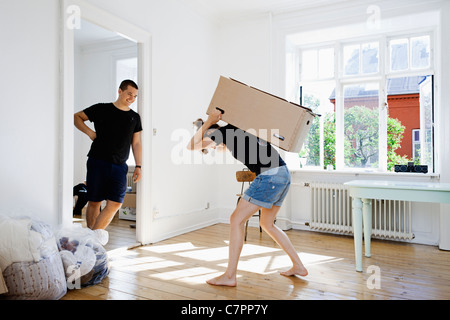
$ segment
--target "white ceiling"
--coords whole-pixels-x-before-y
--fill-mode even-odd
[[[275,14],[308,9],[333,4],[351,1],[349,0],[178,0],[189,6],[199,13],[216,19],[229,18],[240,16],[256,15],[271,12]]]
[[[215,20],[227,19],[265,14],[269,12],[277,14],[326,6],[328,5],[352,1],[353,0],[178,0],[183,3],[199,14]],[[86,21],[82,20],[81,29],[75,31],[75,40],[78,45],[86,45],[101,41],[120,39],[117,34],[104,29]]]
[[[86,21],[82,19],[81,22],[81,27],[79,30],[75,30],[74,35],[75,45],[81,46],[93,44],[98,42],[115,40],[122,39],[117,33],[110,31],[91,23]]]

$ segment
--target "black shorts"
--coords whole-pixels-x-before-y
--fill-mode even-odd
[[[128,168],[127,164],[123,164],[119,165],[111,163],[107,161],[89,158],[87,162],[87,201],[100,202],[106,200],[113,201],[119,203],[123,203],[127,187],[127,178]]]

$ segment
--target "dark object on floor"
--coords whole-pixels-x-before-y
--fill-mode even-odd
[[[77,201],[73,210],[73,215],[82,215],[82,210],[86,205],[88,201],[87,200],[87,187],[85,184],[81,183],[82,184],[79,184],[73,188],[73,196],[78,196],[78,197]]]

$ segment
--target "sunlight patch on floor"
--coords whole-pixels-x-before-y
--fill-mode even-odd
[[[188,250],[192,250],[201,248],[203,247],[197,247],[190,242],[182,242],[178,243],[170,244],[152,245],[141,247],[140,246],[139,250],[142,250],[155,253],[171,253]]]
[[[133,264],[127,264],[125,263],[120,265],[116,263],[111,266],[118,268],[118,270],[123,270],[137,272],[151,270],[163,270],[167,268],[179,266],[183,265],[183,263],[173,261],[165,259],[161,259],[158,261],[150,262],[144,263],[146,262],[140,262]]]
[[[290,259],[282,250],[278,250],[277,255],[272,252],[265,255],[252,258],[241,257],[238,267],[238,270],[263,274],[268,274],[278,272],[285,271],[292,267],[292,263]],[[326,263],[335,262],[343,259],[333,257],[306,253],[298,253],[304,265],[308,268],[309,266]],[[222,263],[217,265],[226,269],[227,263]]]
[[[203,283],[207,280],[222,274],[226,269],[228,262],[228,245],[212,248],[198,247],[189,242],[181,242],[179,243],[155,245],[142,247],[132,250],[121,248],[115,249],[108,252],[110,259],[111,267],[128,272],[140,272],[151,271],[147,276],[161,280],[174,280],[191,283]],[[244,244],[238,267],[238,272],[249,272],[266,275],[288,270],[292,265],[290,259],[280,248],[268,247],[252,244]],[[299,255],[303,263],[307,267],[314,265],[330,263],[342,260],[342,258],[301,252]],[[208,267],[201,266],[207,261]],[[185,264],[186,268],[178,269]]]
[[[200,276],[210,274],[217,272],[218,271],[213,269],[202,267],[194,267],[190,268],[186,268],[186,269],[170,271],[158,273],[153,274],[152,277],[157,278],[163,280],[175,280]]]
[[[228,247],[216,247],[218,248],[201,249],[189,251],[180,252],[176,253],[176,255],[181,257],[193,259],[198,259],[198,260],[211,262],[212,261],[227,259],[228,257]]]

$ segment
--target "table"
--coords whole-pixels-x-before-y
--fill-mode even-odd
[[[356,271],[362,272],[362,237],[364,231],[365,256],[370,258],[371,254],[370,250],[371,242],[372,218],[371,206],[372,199],[410,201],[417,202],[450,203],[450,183],[417,182],[395,181],[355,180],[343,184],[349,187],[349,195],[353,198],[352,207],[352,220],[354,236]]]

